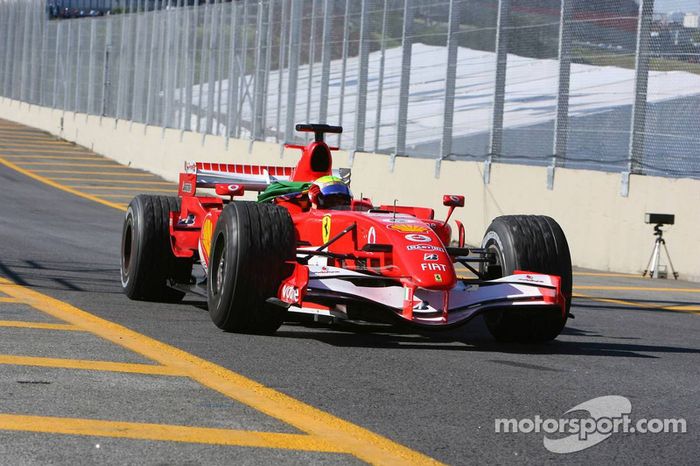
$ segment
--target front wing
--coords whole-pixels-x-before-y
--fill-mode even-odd
[[[341,318],[347,318],[347,304],[354,303],[373,305],[393,312],[400,320],[423,327],[440,327],[461,325],[478,315],[492,310],[517,309],[527,312],[536,309],[550,309],[565,314],[567,301],[561,291],[561,284],[558,276],[519,271],[513,275],[476,284],[467,280],[460,281],[450,290],[431,290],[413,287],[408,280],[401,284],[394,279],[387,279],[387,286],[381,286],[382,277],[335,267],[296,264],[295,273],[281,285],[277,301],[286,305],[289,311]],[[364,280],[372,281],[372,286],[361,286]]]

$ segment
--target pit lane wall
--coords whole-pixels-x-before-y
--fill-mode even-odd
[[[380,154],[356,153],[351,165],[348,153],[340,151],[334,157],[334,167],[352,167],[352,191],[370,198],[376,203],[391,204],[396,198],[401,205],[424,205],[436,209],[436,218],[444,218],[447,209],[441,205],[442,194],[464,194],[467,198],[466,208],[457,210],[454,217],[465,223],[468,244],[479,244],[486,227],[495,216],[511,214],[544,214],[555,218],[565,231],[571,248],[573,262],[576,266],[614,272],[639,273],[646,267],[653,245],[652,226],[644,224],[644,212],[672,213],[676,214],[676,224],[666,228],[665,238],[673,263],[681,279],[700,281],[700,181],[631,175],[629,197],[620,196],[620,174],[557,168],[553,190],[547,190],[547,168],[494,163],[491,168],[490,184],[483,183],[483,162],[443,161],[437,179],[434,160],[397,157],[392,170],[391,157]],[[145,126],[141,124],[61,111],[0,98],[0,117],[44,130],[135,168],[144,169],[175,181],[186,160],[282,165],[294,165],[299,157],[299,150],[281,149],[279,144],[230,139],[227,145],[223,137]]]

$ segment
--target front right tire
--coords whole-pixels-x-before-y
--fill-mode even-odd
[[[130,299],[139,300],[169,302],[179,302],[185,294],[168,286],[171,279],[180,282],[188,282],[191,275],[192,259],[178,258],[173,254],[170,241],[169,222],[170,211],[180,211],[180,198],[169,196],[161,196],[141,194],[135,197],[129,204],[124,221],[121,248],[120,270],[122,287],[125,293]]]

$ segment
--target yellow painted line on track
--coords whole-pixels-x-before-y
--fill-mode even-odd
[[[16,162],[24,166],[64,166],[87,167],[96,167],[107,168],[112,167],[127,168],[114,162],[105,160],[105,163],[100,164],[96,163],[65,162],[55,162],[51,161],[47,162]]]
[[[100,192],[95,194],[100,196],[100,197],[112,199],[132,199],[136,194],[115,194]],[[135,190],[133,191],[140,194],[145,193],[151,192],[146,190]],[[176,191],[167,191],[172,194],[176,194]]]
[[[0,327],[26,328],[31,329],[61,330],[64,331],[82,331],[82,329],[71,324],[46,323],[42,322],[19,321],[5,320],[0,320]],[[15,302],[19,302],[16,299]]]
[[[0,303],[16,303],[21,302],[17,299],[12,297],[0,297]]]
[[[100,182],[121,183],[125,184],[148,185],[170,185],[177,189],[177,185],[175,183],[164,181],[139,181],[120,179],[97,179],[89,177],[80,178],[68,177],[52,177],[52,180],[57,181],[81,181]]]
[[[38,310],[83,329],[185,375],[205,386],[274,418],[278,419],[310,435],[323,444],[332,445],[336,450],[349,453],[364,461],[374,464],[437,464],[437,461],[377,434],[304,403],[225,368],[112,322],[103,319],[58,300],[0,278],[0,292],[20,299]],[[46,431],[53,432],[65,423],[58,422],[46,427]],[[299,449],[297,443],[290,441],[288,445],[282,442],[285,448]],[[80,432],[84,435],[95,435],[86,429]],[[34,424],[27,422],[22,425],[26,427]],[[3,419],[0,414],[0,426]]]
[[[587,285],[582,285],[578,286],[574,286],[573,289],[588,290],[597,290],[604,291],[602,290],[617,291],[641,291],[664,292],[694,293],[700,293],[700,288],[681,288],[659,287],[624,286],[609,286]]]
[[[36,145],[36,147],[30,147],[26,145],[18,146],[11,146],[0,144],[0,151],[5,152],[16,152],[20,153],[27,152],[34,153],[39,152],[44,153],[65,153],[88,154],[91,152],[79,147],[73,146],[66,146],[65,148],[51,147],[47,147],[44,145]]]
[[[128,177],[155,177],[155,175],[148,173],[134,173],[130,172],[128,167],[122,167],[113,171],[90,171],[68,170],[60,170],[44,169],[32,170],[32,172],[37,173],[54,173],[78,175],[96,175],[113,176],[128,175]]]
[[[145,188],[135,187],[128,187],[120,186],[122,187],[112,186],[97,186],[75,185],[70,184],[69,187],[91,190],[101,189],[106,190],[127,191],[132,191],[141,189]],[[170,189],[153,189],[149,188],[144,190],[143,192],[158,192],[176,194],[177,192],[177,187],[174,187]]]
[[[114,372],[169,376],[182,376],[183,374],[175,368],[159,365],[128,363],[105,361],[82,360],[57,358],[50,358],[26,356],[6,355],[0,355],[0,364],[30,366],[54,368],[67,369],[73,369]]]
[[[582,298],[597,302],[617,304],[627,306],[643,308],[653,310],[657,310],[675,312],[682,312],[700,315],[700,309],[693,305],[683,306],[674,305],[672,306],[664,306],[642,302],[636,302],[624,300],[609,298],[594,297],[592,296],[578,293],[574,293],[571,295],[575,298]]]
[[[30,159],[39,159],[62,160],[104,160],[104,157],[94,156],[77,156],[37,155],[16,155],[10,154],[0,153],[0,155],[6,158],[21,159],[19,160]]]
[[[89,194],[81,192],[75,189],[63,185],[18,166],[0,156],[0,163],[27,176],[50,186],[75,195],[104,205],[119,210],[125,210],[124,205],[111,202]]]
[[[348,453],[329,442],[309,435],[300,434],[279,433],[171,425],[69,418],[0,414],[0,429],[6,430],[73,435],[125,438],[143,440],[180,442],[247,447],[288,449],[332,453]]]
[[[573,272],[573,276],[581,276],[604,277],[634,277],[641,278],[641,274],[629,274],[619,273],[597,272]]]
[[[42,145],[46,144],[53,145],[75,146],[75,144],[66,141],[43,137],[35,137],[17,136],[11,135],[13,136],[0,136],[0,145],[15,145],[19,146],[24,144],[22,143],[33,143],[27,145],[36,145],[40,144]]]

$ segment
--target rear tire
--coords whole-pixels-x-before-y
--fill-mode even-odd
[[[227,331],[242,333],[273,334],[283,322],[286,310],[266,302],[269,297],[276,297],[281,282],[293,271],[288,261],[295,260],[296,238],[293,224],[289,211],[276,205],[242,201],[235,201],[226,206],[218,220],[213,237],[208,273],[208,308],[213,322],[220,328]]]
[[[541,311],[509,309],[491,311],[485,314],[485,322],[491,334],[500,341],[542,342],[555,339],[564,328],[571,303],[572,283],[572,276],[570,252],[566,238],[561,228],[555,220],[546,216],[522,215],[496,217],[488,228],[482,243],[482,247],[496,254],[496,264],[484,264],[481,271],[490,279],[511,275],[516,270],[544,273],[561,276],[561,290],[566,299],[566,312],[563,316],[561,311]]]
[[[180,202],[178,197],[147,195],[142,194],[135,197],[129,205],[125,218],[122,237],[120,266],[122,287],[125,293],[130,299],[152,301],[177,302],[181,300],[185,293],[168,287],[169,279],[182,282],[188,281],[191,274],[192,260],[174,257],[171,246],[169,227],[169,212],[180,210]]]

